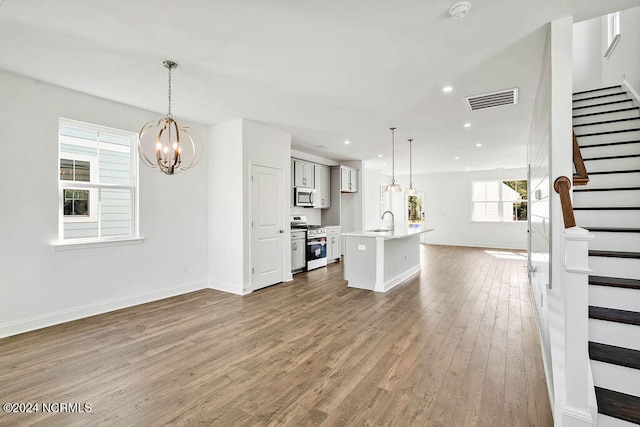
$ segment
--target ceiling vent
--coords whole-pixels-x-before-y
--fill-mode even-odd
[[[473,111],[504,106],[517,104],[518,100],[518,91],[517,87],[512,89],[468,97],[464,98],[470,111]]]

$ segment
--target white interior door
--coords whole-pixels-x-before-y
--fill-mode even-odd
[[[283,207],[282,170],[258,165],[252,165],[251,200],[251,236],[252,258],[251,262],[252,272],[252,289],[256,290],[283,281]]]

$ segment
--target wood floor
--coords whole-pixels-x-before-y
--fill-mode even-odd
[[[204,290],[0,340],[0,402],[91,403],[91,413],[0,413],[0,425],[72,426],[77,425],[208,425],[231,426],[277,425],[306,426],[396,425],[445,426],[552,426],[552,421],[534,317],[528,289],[524,259],[499,258],[476,248],[421,246],[422,272],[385,294],[348,288],[343,280],[341,263],[294,276],[294,281],[263,289],[244,297]]]

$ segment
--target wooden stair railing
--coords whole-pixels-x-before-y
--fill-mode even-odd
[[[564,223],[564,227],[567,228],[575,227],[576,225],[570,194],[571,181],[568,177],[564,176],[559,176],[554,182],[554,187],[555,191],[559,194],[560,198],[562,212]]]
[[[585,185],[589,182],[589,178],[580,150],[575,133],[573,131],[573,161],[576,172],[573,176],[573,185]]]

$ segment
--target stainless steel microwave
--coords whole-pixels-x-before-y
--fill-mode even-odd
[[[294,187],[294,206],[310,207],[314,207],[316,203],[315,202],[315,196],[316,190],[312,188],[298,187]]]

